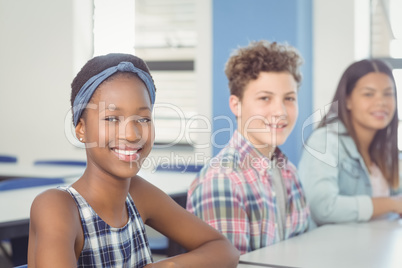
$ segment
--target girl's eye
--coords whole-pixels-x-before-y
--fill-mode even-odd
[[[264,101],[268,101],[271,99],[268,97],[261,97],[260,99]]]
[[[147,118],[143,118],[136,120],[140,123],[147,123],[151,121],[151,119]]]
[[[386,92],[384,95],[388,97],[392,96],[393,98],[394,94],[393,92]]]
[[[114,122],[118,122],[118,118],[116,117],[107,117],[106,116],[105,121]]]

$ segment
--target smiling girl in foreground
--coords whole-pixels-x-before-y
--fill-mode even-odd
[[[163,192],[137,175],[143,161],[149,155],[153,142],[154,132],[152,119],[152,110],[155,99],[155,87],[146,64],[140,59],[134,56],[125,54],[109,54],[104,56],[95,57],[84,66],[73,81],[71,98],[76,136],[86,146],[87,166],[83,176],[70,186],[46,191],[37,197],[32,204],[28,257],[29,267],[183,267],[236,267],[239,254],[221,234],[182,208]],[[189,252],[153,264],[144,227],[145,223],[185,247]]]

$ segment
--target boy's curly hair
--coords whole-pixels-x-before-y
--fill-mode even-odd
[[[261,72],[287,72],[291,74],[299,86],[301,82],[302,78],[300,67],[303,62],[302,58],[298,51],[293,47],[287,44],[280,44],[276,42],[271,42],[264,40],[259,41],[253,41],[248,46],[236,49],[227,62],[225,68],[225,73],[229,81],[229,87],[231,95],[235,95],[241,99],[246,85],[252,80],[256,80]]]

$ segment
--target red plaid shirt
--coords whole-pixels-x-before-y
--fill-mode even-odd
[[[236,131],[227,146],[201,170],[189,189],[187,203],[187,210],[199,217],[225,235],[237,248],[242,254],[251,251],[279,242],[281,238],[286,239],[303,233],[307,230],[310,213],[300,181],[297,175],[295,166],[288,161],[286,157],[278,148],[272,160],[265,157],[257,150],[241,135]],[[281,223],[275,190],[272,181],[272,170],[275,166],[279,169],[286,193],[285,198],[286,202],[285,207],[286,214],[284,227],[278,228]]]

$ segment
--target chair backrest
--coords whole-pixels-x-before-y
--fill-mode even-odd
[[[86,165],[86,161],[74,160],[38,160],[34,162],[34,165],[55,165],[72,166],[81,166],[85,167]]]
[[[176,164],[173,164],[169,165],[161,165],[157,166],[156,171],[164,171],[181,172],[199,172],[202,168],[204,166],[200,165],[190,165]]]
[[[40,178],[29,177],[25,178],[16,178],[0,181],[0,191],[4,191],[18,189],[33,187],[43,186],[48,185],[62,185],[65,183],[64,179],[60,178]]]
[[[0,162],[7,163],[15,163],[17,162],[17,158],[13,156],[7,155],[0,155]]]

